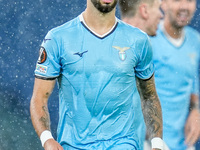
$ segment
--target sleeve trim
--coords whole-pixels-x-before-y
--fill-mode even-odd
[[[45,80],[54,80],[58,77],[47,77],[35,75],[35,78]]]
[[[152,75],[146,78],[142,78],[136,75],[138,78],[144,81],[146,81],[150,79],[154,76],[154,72],[151,74]]]

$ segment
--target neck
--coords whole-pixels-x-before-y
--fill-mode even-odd
[[[175,39],[181,38],[181,37],[183,33],[183,28],[177,28],[172,25],[168,20],[164,20],[164,26],[165,30],[168,34],[169,36]]]
[[[135,16],[135,17],[130,18],[126,17],[121,20],[131,25],[132,26],[136,27],[140,29],[145,32],[145,24],[143,20],[142,19]]]
[[[84,12],[83,15],[85,22],[87,25],[89,27],[94,31],[100,35],[102,35],[106,33],[114,26],[115,22],[115,10],[114,8],[111,12],[107,13],[104,13],[106,14],[99,12],[92,4],[88,6]]]

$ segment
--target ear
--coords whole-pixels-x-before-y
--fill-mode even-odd
[[[139,7],[140,16],[144,19],[145,19],[145,20],[149,18],[148,5],[145,3],[141,3]]]

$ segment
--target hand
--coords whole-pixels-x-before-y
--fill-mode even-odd
[[[47,150],[64,150],[62,146],[56,141],[54,139],[51,139],[47,140],[44,144],[44,149]]]
[[[197,140],[198,140],[200,131],[200,115],[198,110],[197,109],[193,109],[190,113],[185,126],[185,134],[186,138],[185,143],[189,146],[190,146],[194,145]]]

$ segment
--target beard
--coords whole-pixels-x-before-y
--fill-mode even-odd
[[[98,9],[101,13],[108,13],[112,11],[116,6],[117,4],[117,0],[114,0],[114,3],[112,4],[102,5],[100,2],[100,0],[91,0],[92,4],[93,2],[94,7]]]
[[[169,13],[169,20],[172,26],[177,29],[180,30],[181,29],[190,23],[193,17],[193,14],[191,12],[187,11],[184,12],[187,14],[187,19],[181,20],[180,17],[176,17],[181,13],[181,11],[177,13],[179,14],[175,16],[172,15],[174,14]]]

